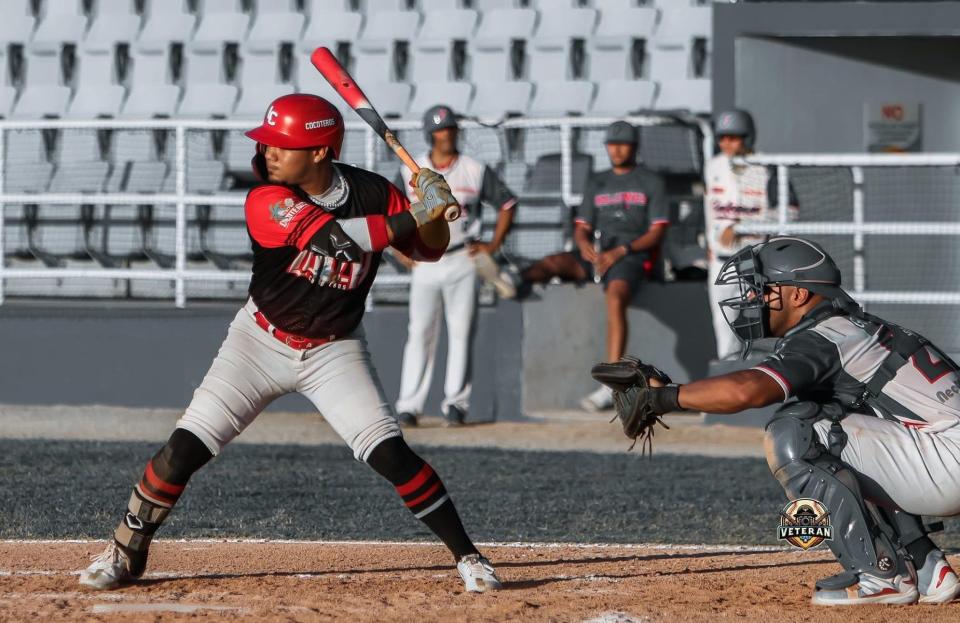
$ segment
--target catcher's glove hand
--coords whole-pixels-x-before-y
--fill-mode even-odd
[[[594,366],[591,371],[592,378],[612,389],[616,413],[615,419],[619,418],[626,436],[635,441],[630,447],[631,451],[639,438],[643,438],[643,451],[649,446],[652,455],[652,439],[656,422],[669,429],[659,417],[663,414],[680,409],[678,402],[678,385],[669,385],[672,381],[666,374],[655,367],[632,357],[624,357],[614,363],[600,363]],[[654,380],[663,386],[652,387],[649,380]]]

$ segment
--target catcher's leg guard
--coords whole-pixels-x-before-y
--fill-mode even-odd
[[[817,499],[825,505],[834,527],[834,538],[827,544],[847,573],[830,579],[832,583],[855,581],[858,574],[867,573],[879,577],[892,577],[901,571],[903,558],[889,535],[890,530],[881,530],[876,518],[870,512],[862,497],[855,472],[838,458],[828,452],[820,443],[812,425],[822,417],[821,406],[810,402],[798,402],[782,406],[766,426],[765,447],[768,465],[790,499],[807,498]]]
[[[126,514],[114,532],[114,539],[124,550],[130,558],[132,575],[139,578],[145,567],[149,545],[156,531],[169,514],[182,493],[189,478],[213,457],[204,443],[192,433],[182,429],[176,429],[167,442],[147,464],[143,476],[132,492]]]

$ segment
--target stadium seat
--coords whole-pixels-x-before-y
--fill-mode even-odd
[[[263,1],[258,4],[258,11],[243,45],[244,49],[249,52],[266,52],[275,51],[281,43],[290,43],[299,42],[305,25],[305,16],[295,9],[295,3],[286,3],[277,1]]]
[[[161,135],[157,131],[151,130],[119,130],[114,133],[111,148],[111,160],[116,166],[128,161],[159,161],[159,143],[158,139]]]
[[[712,11],[709,6],[695,7],[681,3],[666,5],[661,15],[661,20],[654,33],[653,40],[647,47],[650,71],[650,78],[658,81],[701,77],[695,72],[694,53],[696,49],[695,40],[705,40],[710,36]]]
[[[61,61],[61,51],[59,46],[51,47],[42,46],[25,55],[24,60],[26,83],[11,113],[11,118],[30,119],[60,117],[64,115],[71,93],[70,88],[64,85],[63,67]]]
[[[380,11],[368,14],[367,21],[360,38],[352,48],[355,60],[353,74],[360,83],[395,80],[402,75],[402,68],[398,66],[400,60],[395,57],[394,50],[397,41],[414,39],[421,16],[415,11]]]
[[[537,83],[535,93],[528,112],[532,116],[565,116],[571,114],[582,114],[589,110],[595,87],[593,83],[588,81],[543,81]]]
[[[469,44],[470,67],[469,76],[477,86],[487,81],[497,82],[516,79],[523,75],[524,60],[515,50],[514,41],[526,41],[532,35],[537,16],[535,11],[528,9],[494,9],[485,12],[475,36]]]
[[[350,108],[311,63],[310,58],[310,51],[299,52],[295,60],[296,92],[314,94],[325,98],[338,108],[345,118],[353,114]],[[366,83],[363,90],[369,96]]]
[[[526,114],[529,109],[533,86],[530,82],[515,81],[505,82],[477,82],[474,97],[469,108],[469,113],[474,116],[498,119],[508,114],[521,115]]]
[[[294,92],[293,85],[281,83],[267,83],[245,82],[233,112],[232,118],[257,119],[262,117],[269,103],[280,96]]]
[[[77,67],[75,71],[77,87],[66,114],[67,118],[80,119],[87,119],[105,117],[114,117],[118,115],[126,93],[124,87],[119,84],[115,74],[116,66],[112,51],[88,51],[77,55]]]
[[[326,12],[316,4],[325,0],[314,0],[314,6],[298,47],[299,52],[307,56],[317,47],[326,46],[336,51],[338,44],[347,44],[356,40],[359,34],[362,23],[362,14],[351,12]]]
[[[579,77],[581,73],[583,48],[579,45],[591,35],[596,19],[596,11],[592,9],[574,8],[570,9],[559,9],[541,12],[541,19],[534,36],[528,44],[529,66],[529,76],[539,81],[561,81]]]
[[[473,89],[471,84],[464,82],[417,82],[414,97],[410,104],[408,112],[410,116],[419,117],[424,111],[440,102],[444,103],[457,111],[467,111]]]
[[[527,0],[527,5],[542,12],[549,11],[563,10],[581,7],[583,3],[579,0]]]
[[[369,16],[375,13],[381,12],[400,11],[404,11],[408,9],[408,4],[407,0],[360,0],[360,6],[363,12]]]
[[[196,16],[189,12],[188,0],[153,0],[146,5],[144,26],[136,42],[136,48],[141,51],[163,52],[168,50],[171,43],[183,43],[191,40],[196,22]]]
[[[64,43],[77,44],[82,40],[87,24],[87,17],[83,10],[83,0],[58,0],[42,3],[38,26],[29,44],[29,48],[34,51],[41,50],[51,51],[58,50]]]
[[[645,7],[622,10],[605,10],[601,12],[597,30],[588,42],[589,69],[586,76],[595,82],[636,78],[642,76],[643,52],[643,42],[649,38],[654,28],[657,16],[657,10]]]
[[[117,43],[129,43],[136,40],[141,24],[141,16],[135,12],[134,0],[97,0],[91,25],[84,38],[81,48],[84,52],[112,53]]]
[[[180,88],[171,82],[170,51],[165,46],[154,50],[143,50],[130,55],[130,91],[121,111],[120,117],[132,118],[172,117],[180,97]]]
[[[5,0],[3,18],[0,22],[0,41],[4,42],[2,53],[6,51],[7,46],[11,44],[24,45],[29,41],[33,33],[36,21],[31,9],[31,0]]]
[[[685,109],[694,112],[709,112],[711,108],[711,81],[706,79],[690,79],[688,80],[664,80],[660,81],[655,107],[661,110]]]
[[[704,37],[710,37],[712,28],[712,9],[710,4],[695,6],[688,2],[671,0],[668,2],[659,4],[661,11],[661,18],[655,32],[655,37],[669,39]]]
[[[219,191],[223,188],[225,177],[225,166],[223,162],[211,159],[207,160],[198,159],[190,162],[186,172],[186,191],[191,194],[211,194]],[[171,166],[171,171],[164,182],[161,192],[166,193],[176,193],[176,179],[175,170]]]
[[[408,112],[412,88],[409,83],[374,82],[368,86],[364,84],[364,91],[375,108],[385,117],[404,117]]]
[[[465,8],[466,4],[463,0],[418,0],[418,7],[422,12],[427,13],[431,11],[435,11]]]
[[[509,9],[516,8],[518,4],[517,0],[472,0],[472,7],[477,10],[485,12],[492,10],[503,9]]]
[[[524,187],[524,192],[539,194],[560,193],[562,188],[562,175],[561,156],[558,152],[540,156],[530,171],[527,181]],[[581,194],[593,169],[593,156],[588,154],[575,152],[571,156],[572,175],[571,180],[571,193],[576,194]]]
[[[199,24],[189,44],[191,51],[221,52],[224,44],[241,42],[246,38],[250,16],[241,10],[241,0],[203,0],[203,9]]]
[[[653,109],[657,88],[656,82],[641,80],[607,80],[599,83],[597,94],[590,109],[591,113],[600,116],[619,116],[642,110]]]
[[[224,73],[222,52],[195,51],[187,55],[184,61],[183,70],[185,89],[184,94],[177,111],[178,116],[192,118],[204,118],[208,117],[225,118],[233,111],[237,99],[238,91],[237,87],[226,83]]]
[[[6,46],[0,46],[0,118],[5,118],[9,117],[17,95],[17,89],[12,85],[9,73],[9,59]]]
[[[119,193],[159,193],[163,185],[169,168],[167,163],[158,161],[145,161],[127,160],[114,165],[105,187],[106,192]]]
[[[407,79],[416,84],[422,81],[439,81],[457,79],[458,73],[457,61],[454,57],[457,42],[465,43],[471,38],[477,21],[477,12],[465,9],[431,11],[425,14],[425,19],[419,34],[411,43],[411,69],[407,73]]]

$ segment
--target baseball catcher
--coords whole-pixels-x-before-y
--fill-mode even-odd
[[[836,529],[828,545],[843,568],[837,575],[817,581],[812,601],[816,605],[946,603],[960,594],[960,582],[942,552],[930,538],[921,516],[945,517],[960,513],[960,368],[929,340],[910,330],[864,312],[841,288],[841,274],[833,260],[818,244],[798,237],[777,237],[740,250],[723,265],[716,283],[736,287],[739,294],[720,303],[730,326],[748,350],[752,341],[766,337],[779,337],[774,353],[752,368],[681,385],[673,385],[657,369],[632,359],[596,367],[593,375],[616,393],[618,410],[628,437],[644,436],[660,415],[679,410],[731,413],[783,402],[765,428],[765,450],[769,467],[790,500],[813,498],[824,504]]]

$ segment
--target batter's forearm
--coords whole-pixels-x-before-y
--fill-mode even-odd
[[[743,370],[682,385],[679,392],[679,402],[681,407],[687,410],[715,413],[735,413],[752,408],[757,408],[780,402],[784,399],[782,388],[766,374],[755,370]]]
[[[386,217],[386,225],[389,242],[400,241],[407,239],[417,231],[417,224],[412,214],[408,210],[397,214]]]

